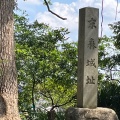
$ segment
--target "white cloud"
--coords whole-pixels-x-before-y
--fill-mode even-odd
[[[116,10],[117,2],[115,0],[111,0],[107,1],[109,0],[104,0],[103,11],[103,19],[104,17],[103,22],[103,32],[106,36],[107,35],[111,36],[112,34],[112,32],[109,27],[108,24],[112,24],[112,23],[116,22],[115,19],[116,14]],[[119,20],[120,18],[120,14],[117,14],[117,20]],[[118,5],[118,12],[120,10]],[[100,17],[100,23],[101,21],[101,15]],[[101,11],[101,6],[100,9]],[[120,3],[119,4],[120,6]],[[100,30],[101,32],[101,29]]]
[[[29,4],[41,5],[40,4],[42,3],[41,0],[26,0],[25,2]]]
[[[62,17],[67,18],[67,20],[62,20],[58,18],[49,12],[47,12],[41,13],[41,12],[37,14],[36,19],[40,22],[42,22],[50,24],[50,26],[55,27],[53,28],[60,27],[64,27],[68,28],[70,32],[74,31],[78,32],[76,31],[78,27],[77,28],[78,22],[78,15],[76,11],[76,4],[74,2],[70,4],[64,4],[56,2],[55,3],[54,2],[52,6],[49,6],[53,8],[51,10],[53,11]]]
[[[58,14],[59,15],[68,19],[64,21],[58,18],[49,12],[47,11],[39,12],[39,13],[35,15],[35,20],[36,18],[39,22],[43,22],[46,23],[55,28],[58,27],[64,27],[68,28],[71,33],[72,39],[76,39],[77,41],[78,34],[77,36],[78,28],[78,13],[80,8],[87,7],[94,7],[99,8],[100,15],[99,32],[100,34],[101,30],[101,25],[100,27],[101,21],[101,12],[102,4],[101,6],[102,1],[100,0],[73,0],[75,1],[69,4],[65,4],[57,2],[55,2],[50,6],[51,10]],[[109,35],[111,35],[111,32],[108,26],[109,23],[113,23],[115,21],[116,7],[117,5],[116,0],[104,0],[104,5],[103,14],[104,18],[103,25],[103,36],[104,34]],[[30,4],[36,4],[36,5],[41,3],[43,1],[39,0],[28,0],[27,2]],[[118,21],[120,18],[120,13],[118,13],[117,18]],[[120,4],[119,2],[118,11],[120,11]],[[31,6],[30,9],[32,9]],[[46,8],[45,6],[44,8]]]

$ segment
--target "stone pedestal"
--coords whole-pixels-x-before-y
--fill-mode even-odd
[[[99,108],[94,109],[84,108],[69,108],[66,112],[66,120],[119,120],[115,112],[115,111],[112,110],[112,109],[97,107]]]

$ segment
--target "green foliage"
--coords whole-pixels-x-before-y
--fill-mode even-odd
[[[114,40],[114,44],[119,50],[120,48],[120,21],[117,21],[119,22],[115,22],[114,24],[109,24],[110,27],[114,34],[114,38],[113,36]]]
[[[22,120],[39,120],[37,119],[45,120],[49,119],[47,113],[55,109],[55,120],[64,120],[64,112],[67,107],[75,105],[76,99],[77,63],[77,43],[68,43],[66,37],[69,33],[68,29],[62,28],[52,29],[48,25],[41,23],[35,22],[30,24],[26,16],[21,16],[15,15],[15,30],[16,52],[16,63],[18,71],[19,93],[19,107]],[[98,106],[111,108],[115,110],[119,117],[120,113],[119,108],[120,108],[119,103],[120,94],[119,75],[120,56],[119,51],[119,44],[117,34],[119,37],[119,26],[116,27],[111,25],[115,31],[116,37],[112,38],[104,37],[99,39],[99,53],[98,60],[99,64],[98,89]],[[113,76],[116,71],[117,73],[115,79]]]
[[[98,102],[99,107],[103,107],[110,108],[116,111],[116,112],[118,116],[119,118],[120,116],[120,108],[119,110],[120,106],[119,107],[120,99],[120,87],[119,82],[113,81],[102,81],[99,86]]]
[[[98,58],[99,62],[99,74],[98,81],[99,79],[98,86],[98,106],[101,107],[111,108],[111,109],[115,110],[119,118],[120,118],[120,109],[119,111],[120,105],[119,107],[120,99],[120,83],[119,85],[120,77],[120,60],[119,58],[120,56],[118,48],[115,44],[115,42],[113,38],[107,38],[105,35],[103,38],[99,40],[99,54]]]
[[[114,75],[113,74],[113,73],[118,72],[119,74],[119,70],[120,60],[119,62],[120,55],[118,50],[114,44],[114,42],[112,38],[109,38],[105,36],[101,39],[99,39],[99,54],[98,58],[99,66],[99,73],[104,75],[105,76],[104,79],[111,80],[112,80]]]
[[[34,112],[28,114],[30,115],[27,115],[27,113],[25,118],[25,116],[21,116],[21,119],[24,120],[48,120],[48,117],[46,113],[41,111],[39,112],[32,113]],[[57,112],[55,115],[55,120],[65,120],[65,116],[64,118],[65,115],[65,112]]]
[[[15,15],[15,29],[16,51],[16,59],[17,59],[16,63],[18,71],[19,91],[19,108],[21,112],[26,114],[27,113],[29,117],[30,117],[32,113],[34,113],[32,120],[36,118],[39,112],[40,111],[44,110],[48,107],[51,107],[50,110],[60,107],[63,109],[71,105],[74,105],[74,98],[73,98],[76,94],[76,89],[77,57],[77,47],[76,43],[69,43],[65,41],[67,40],[66,35],[69,33],[67,29],[64,28],[52,29],[49,26],[42,23],[38,23],[36,20],[33,24],[29,24],[27,19],[23,15],[22,17],[17,15]],[[40,103],[40,99],[45,101],[40,104],[42,105],[42,109],[40,108],[41,106],[36,104]],[[27,116],[22,114],[22,115],[22,117],[23,117]]]
[[[98,106],[103,107],[111,108],[111,109],[115,110],[119,118],[120,118],[120,112],[119,108],[120,108],[119,104],[120,100],[120,83],[119,85],[120,77],[120,61],[119,44],[119,38],[120,24],[114,23],[116,24],[110,25],[113,30],[116,36],[109,38],[105,36],[101,39],[99,41],[99,59],[98,57],[99,63],[99,75],[98,80],[99,78],[98,87],[99,85],[98,90],[99,90],[98,95]]]

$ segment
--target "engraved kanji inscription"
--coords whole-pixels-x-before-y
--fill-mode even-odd
[[[92,66],[96,68],[95,61],[95,59],[90,59],[92,60],[87,60],[87,65],[85,66]]]
[[[91,78],[88,76],[87,75],[86,84],[95,84],[95,80],[93,76]]]
[[[97,21],[93,18],[92,17],[89,21],[88,20],[89,24],[88,28],[92,28],[90,29],[96,28],[96,24],[95,26],[96,22]]]
[[[93,38],[92,37],[89,41],[88,46],[89,49],[95,49],[96,47],[95,42]]]

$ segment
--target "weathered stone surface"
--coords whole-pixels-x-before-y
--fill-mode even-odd
[[[99,10],[96,8],[87,7],[85,8],[80,9],[79,20],[79,31],[78,52],[78,79],[77,96],[77,106],[81,108],[96,108],[97,106],[97,90],[98,72],[98,26],[99,14]]]
[[[73,107],[69,108],[66,112],[66,120],[119,120],[115,112],[116,111],[111,110],[113,109],[103,108],[99,107],[95,109],[83,108],[71,108]]]

